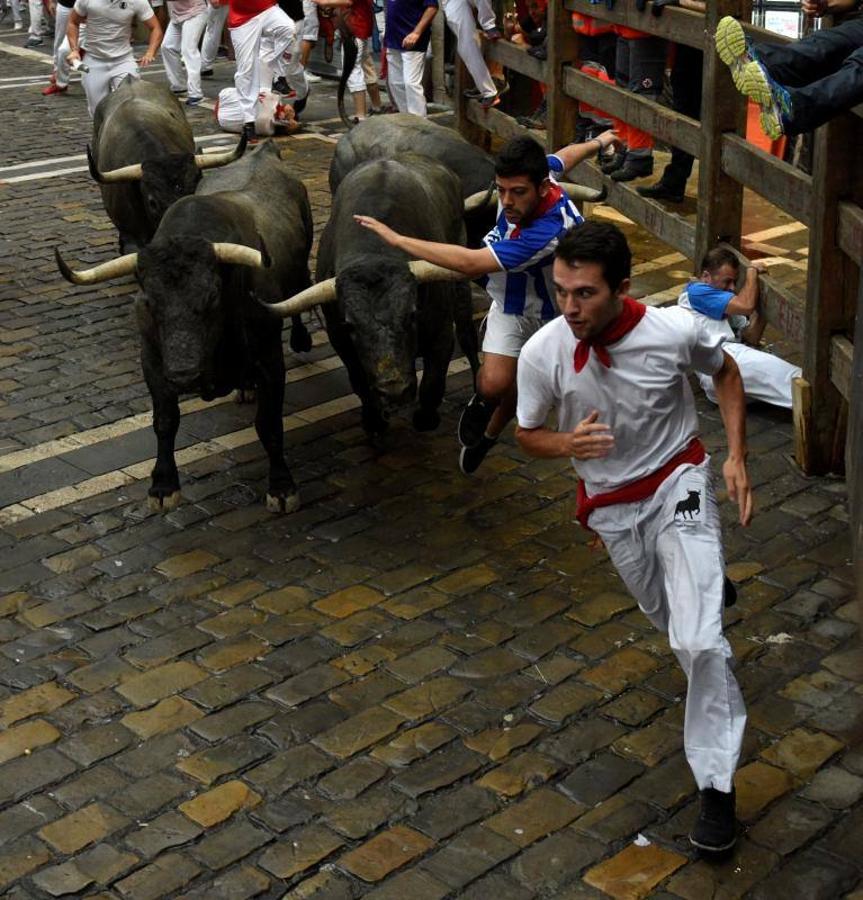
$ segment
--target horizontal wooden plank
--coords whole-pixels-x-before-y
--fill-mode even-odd
[[[785,163],[735,134],[725,133],[722,142],[722,165],[723,171],[773,204],[789,213],[798,221],[808,225],[811,219],[812,181],[811,176]]]
[[[487,60],[496,61],[510,69],[534,80],[544,83],[548,82],[547,63],[530,56],[524,48],[505,40],[499,40],[492,42],[486,42],[485,55]]]
[[[644,12],[639,12],[631,2],[617,2],[611,11],[603,4],[593,4],[585,0],[564,0],[565,8],[598,19],[640,30],[675,42],[701,49],[705,47],[705,31],[704,16],[696,12],[675,7],[666,7],[660,17],[653,16],[650,2]]]
[[[835,336],[831,339],[830,356],[830,380],[847,402],[851,400],[852,382],[853,358],[854,345],[846,338],[842,336]]]
[[[839,214],[838,243],[843,252],[856,262],[858,266],[863,267],[863,209],[855,204],[843,202],[839,204]]]
[[[568,66],[564,70],[563,85],[564,93],[576,99],[581,100],[607,113],[649,133],[663,142],[680,148],[696,156],[700,153],[701,127],[699,123],[668,108],[615,85],[608,84]]]
[[[662,241],[682,253],[689,259],[693,259],[695,243],[695,227],[678,214],[670,212],[660,204],[642,197],[629,184],[616,182],[603,175],[597,166],[591,162],[584,162],[569,172],[569,177],[576,183],[599,189],[605,186],[608,192],[605,202],[633,221],[644,226]]]

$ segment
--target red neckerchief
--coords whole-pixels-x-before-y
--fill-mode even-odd
[[[540,202],[530,221],[523,224],[528,225],[545,215],[556,205],[557,205],[563,196],[563,189],[557,184],[552,182],[548,193]],[[521,223],[516,225],[509,237],[510,239],[514,239],[518,237],[522,228]]]
[[[574,367],[576,373],[580,373],[589,360],[591,347],[599,360],[606,368],[610,368],[612,364],[611,357],[607,347],[618,341],[635,328],[646,313],[646,306],[628,296],[624,296],[621,312],[617,318],[607,326],[596,336],[578,341],[574,354]]]

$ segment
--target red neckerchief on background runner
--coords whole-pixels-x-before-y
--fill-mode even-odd
[[[591,347],[600,362],[607,368],[611,368],[612,362],[607,346],[618,341],[636,327],[646,313],[646,306],[628,296],[624,296],[621,312],[617,318],[607,326],[596,336],[579,340],[576,346],[574,354],[574,367],[576,373],[580,373],[589,360]]]
[[[686,464],[698,465],[702,463],[706,456],[705,448],[699,437],[693,437],[685,448],[654,472],[629,484],[605,493],[588,496],[581,479],[577,484],[576,518],[585,529],[591,530],[588,523],[589,517],[595,509],[617,504],[635,502],[645,499],[653,495],[664,480],[679,467]]]
[[[537,208],[527,225],[531,224],[545,215],[560,201],[564,194],[562,189],[558,184],[551,182],[549,191],[544,198],[541,199]],[[517,224],[507,238],[514,239],[519,236],[521,229],[521,224]]]

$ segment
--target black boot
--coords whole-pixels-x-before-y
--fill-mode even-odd
[[[712,788],[708,788],[700,791],[700,801],[701,805],[699,817],[690,835],[690,842],[699,849],[716,853],[728,850],[736,843],[735,792],[725,793]]]
[[[600,156],[600,169],[605,174],[610,174],[621,168],[624,164],[626,157],[625,151],[617,151],[608,156],[604,155]]]
[[[272,91],[281,95],[285,95],[290,93],[290,88],[284,76],[280,76],[272,82]]]
[[[628,154],[622,166],[611,173],[612,180],[619,182],[627,182],[642,177],[647,177],[653,173],[654,163],[652,156],[648,156],[634,157]]]
[[[637,192],[644,197],[655,200],[663,200],[678,203],[683,201],[685,197],[684,190],[668,184],[662,180],[650,186],[641,186],[636,188]]]

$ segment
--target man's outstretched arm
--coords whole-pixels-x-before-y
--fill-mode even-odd
[[[728,456],[722,467],[723,474],[730,499],[738,504],[740,513],[739,518],[741,524],[746,526],[751,522],[753,498],[746,465],[747,450],[746,445],[746,403],[742,379],[736,362],[727,353],[723,353],[723,365],[713,377],[714,388],[726,433],[728,445]]]

